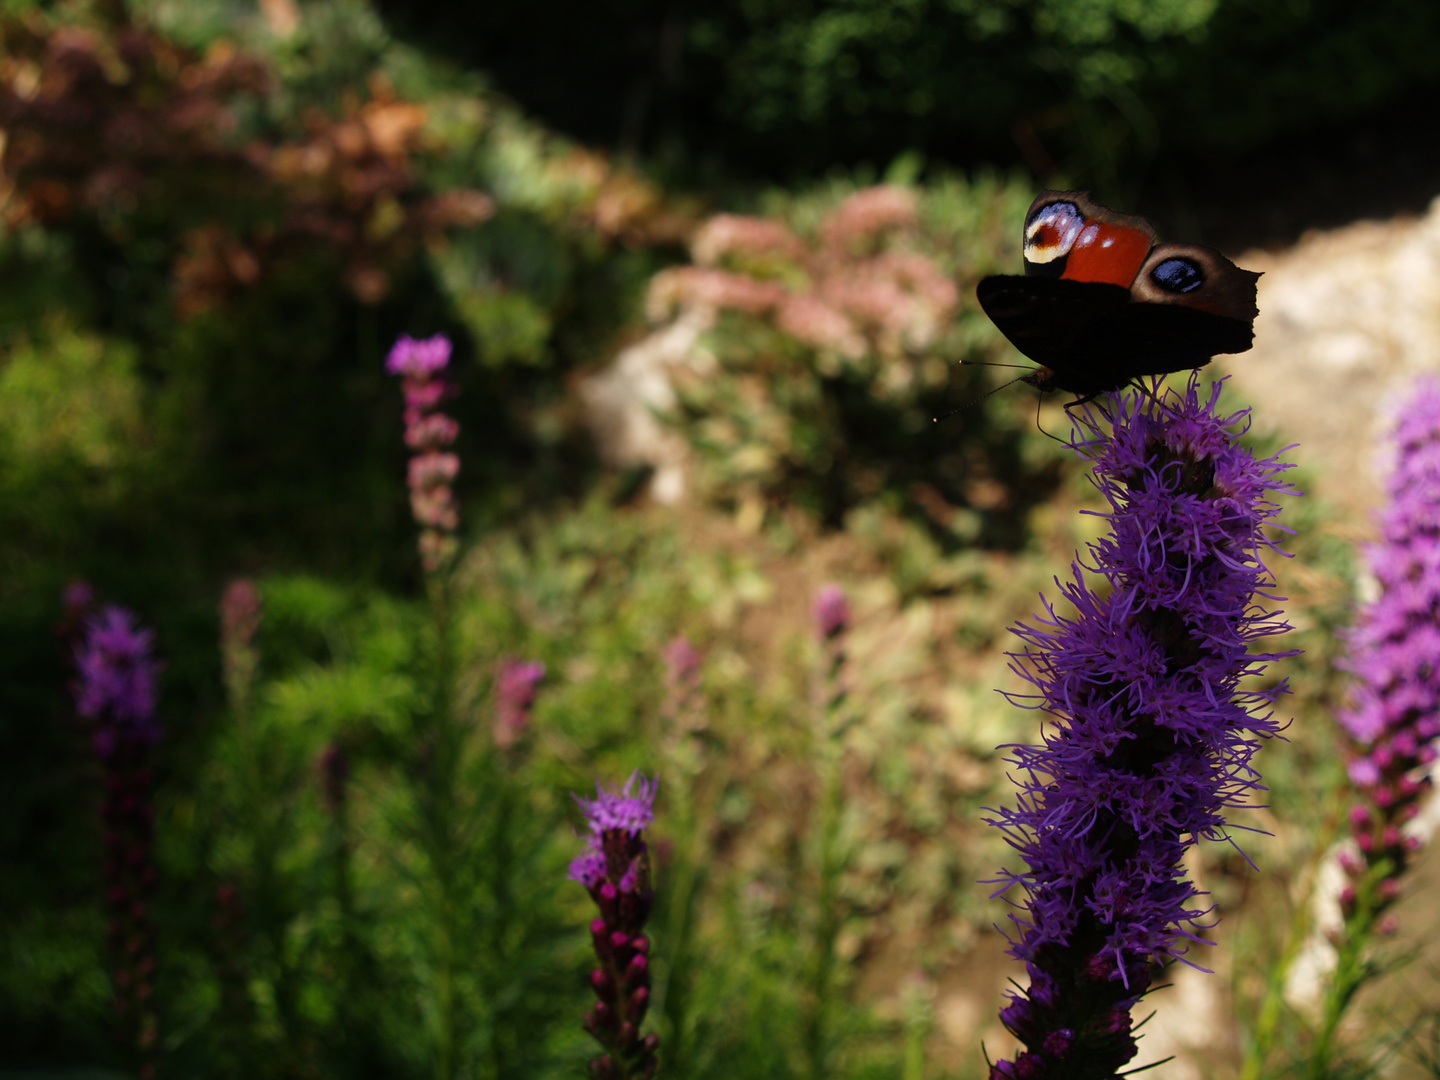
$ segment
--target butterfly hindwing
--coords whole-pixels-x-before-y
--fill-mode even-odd
[[[977,287],[977,296],[983,310],[1021,353],[1038,363],[1053,367],[1072,354],[1092,326],[1130,303],[1130,290],[1108,283],[1068,281],[1060,278],[1008,276],[997,276],[984,278]]]

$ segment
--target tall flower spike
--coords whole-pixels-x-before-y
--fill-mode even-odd
[[[155,683],[159,665],[152,656],[153,632],[138,627],[135,616],[125,608],[109,607],[85,623],[83,639],[76,651],[77,681],[75,687],[77,712],[93,721],[93,747],[100,760],[104,787],[101,808],[105,847],[103,873],[118,1028],[126,1054],[143,1080],[153,1077],[158,1046],[158,1022],[153,995],[155,987],[155,928],[149,905],[158,880],[153,857],[153,823],[152,776],[147,757],[162,733],[155,717]]]
[[[1419,801],[1432,784],[1429,777],[1418,772],[1436,758],[1434,743],[1440,732],[1440,380],[1421,379],[1397,424],[1394,439],[1398,453],[1389,486],[1389,504],[1381,519],[1382,540],[1367,551],[1368,562],[1381,590],[1377,599],[1363,607],[1348,638],[1350,655],[1343,665],[1357,677],[1350,704],[1338,717],[1351,742],[1350,777],[1361,799],[1351,814],[1351,827],[1363,860],[1346,859],[1343,865],[1354,883],[1340,897],[1347,918],[1355,914],[1360,880],[1373,870],[1383,874],[1369,905],[1370,916],[1378,915],[1397,896],[1397,878],[1405,871],[1418,842],[1402,833],[1401,826],[1416,814]]]
[[[1077,562],[1061,592],[1076,613],[1063,615],[1048,601],[1045,615],[1013,630],[1026,646],[1012,657],[1012,669],[1036,689],[1011,701],[1049,714],[1042,745],[1011,746],[1019,790],[1016,807],[997,810],[993,819],[1028,866],[1022,873],[1004,871],[1000,880],[1024,894],[1010,953],[1026,964],[1030,983],[1001,1013],[1003,1023],[1026,1047],[1016,1058],[992,1063],[991,1078],[1085,1080],[1113,1077],[1137,1052],[1129,1012],[1164,963],[1183,956],[1210,910],[1195,903],[1203,895],[1184,876],[1182,856],[1197,839],[1227,839],[1224,812],[1244,806],[1260,779],[1249,763],[1260,741],[1279,730],[1268,709],[1286,687],[1241,692],[1239,683],[1288,653],[1250,652],[1251,643],[1289,629],[1278,615],[1259,606],[1274,584],[1262,558],[1273,546],[1262,530],[1278,509],[1268,495],[1295,492],[1279,478],[1288,465],[1256,458],[1238,443],[1248,415],[1218,416],[1220,384],[1203,400],[1194,375],[1183,395],[1158,402],[1150,393],[1115,394],[1079,414],[1083,432],[1071,445],[1093,468],[1093,481],[1108,504],[1109,534],[1089,546],[1087,565]]]
[[[220,641],[223,677],[232,708],[238,716],[246,717],[259,661],[255,638],[260,628],[263,612],[262,600],[258,591],[249,579],[236,579],[227,586],[220,604]]]
[[[653,903],[648,848],[641,833],[651,824],[659,777],[646,781],[637,770],[618,793],[606,790],[598,781],[595,799],[577,799],[591,828],[584,853],[571,864],[570,877],[585,886],[601,912],[590,927],[599,966],[591,973],[591,983],[599,1001],[586,1013],[585,1026],[605,1051],[590,1062],[590,1075],[597,1080],[647,1080],[656,1074],[658,1035],[639,1035],[649,1004],[651,980],[649,968],[650,943],[642,932]]]
[[[447,449],[458,435],[459,423],[437,409],[441,401],[453,391],[451,385],[441,374],[448,364],[453,346],[443,334],[419,341],[403,334],[392,348],[385,363],[386,371],[403,378],[405,442],[415,453],[410,460],[407,476],[412,512],[421,530],[419,545],[422,564],[427,573],[433,573],[447,565],[455,553],[458,513],[451,484],[460,469],[460,459]]]

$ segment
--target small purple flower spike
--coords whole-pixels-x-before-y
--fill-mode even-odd
[[[666,669],[666,679],[667,687],[672,693],[679,694],[689,693],[692,688],[698,685],[702,656],[685,636],[679,636],[666,645],[662,653]]]
[[[851,612],[848,600],[842,587],[837,584],[830,583],[822,586],[815,597],[813,613],[817,631],[822,639],[827,641],[835,638],[849,627],[851,620]]]
[[[1375,916],[1391,903],[1418,843],[1401,832],[1401,825],[1417,814],[1419,801],[1432,785],[1429,775],[1415,775],[1436,758],[1435,740],[1440,734],[1440,539],[1440,379],[1420,379],[1400,417],[1394,436],[1398,454],[1389,486],[1389,505],[1381,518],[1382,540],[1367,550],[1368,563],[1380,586],[1379,597],[1362,608],[1348,637],[1349,658],[1341,665],[1357,677],[1349,705],[1338,717],[1352,745],[1348,773],[1362,800],[1351,816],[1352,832],[1364,858],[1345,867],[1357,887],[1368,871],[1385,861],[1386,877],[1378,883],[1370,909]],[[1353,886],[1341,898],[1346,917],[1355,913],[1358,894]]]
[[[155,716],[155,682],[159,667],[152,655],[153,631],[138,629],[134,614],[123,608],[111,606],[87,622],[83,640],[76,652],[78,679],[75,705],[81,715],[95,720],[95,746],[102,757],[112,754],[121,740],[156,743],[162,734]]]
[[[1010,700],[1049,715],[1042,745],[1010,746],[1020,793],[1015,808],[1000,808],[992,819],[1027,864],[1024,872],[1003,871],[1001,892],[1017,886],[1024,900],[1010,953],[1026,964],[1031,985],[1012,995],[1000,1018],[1026,1048],[1014,1059],[992,1063],[991,1080],[1096,1080],[1113,1077],[1137,1052],[1129,1014],[1165,960],[1181,958],[1211,910],[1194,904],[1203,895],[1184,877],[1183,854],[1198,839],[1227,839],[1225,812],[1245,806],[1260,777],[1249,764],[1259,742],[1280,730],[1268,710],[1286,687],[1242,691],[1239,683],[1288,653],[1250,652],[1252,643],[1288,629],[1275,612],[1261,610],[1256,598],[1275,599],[1263,556],[1274,547],[1263,527],[1278,512],[1268,495],[1294,492],[1278,478],[1288,465],[1256,458],[1237,441],[1247,415],[1218,416],[1219,384],[1203,400],[1193,376],[1184,395],[1158,402],[1148,393],[1113,394],[1076,417],[1088,434],[1071,445],[1093,465],[1094,482],[1108,504],[1109,534],[1094,543],[1060,591],[1076,612],[1064,615],[1047,601],[1045,616],[1013,629],[1026,646],[1011,667],[1036,690]]]
[[[460,458],[447,450],[459,434],[458,422],[437,409],[442,400],[452,392],[451,384],[439,374],[447,367],[453,346],[442,334],[421,341],[402,335],[391,350],[385,365],[387,372],[403,377],[405,442],[415,453],[409,464],[407,478],[413,515],[421,530],[419,545],[422,564],[427,573],[433,573],[449,563],[458,548],[454,534],[460,524],[451,485],[460,468]]]
[[[642,933],[653,903],[648,848],[641,833],[652,823],[659,777],[647,781],[637,770],[618,793],[609,791],[598,781],[595,799],[577,798],[591,830],[584,853],[571,864],[570,877],[584,885],[599,908],[600,916],[591,922],[592,941],[600,964],[590,976],[598,1001],[585,1016],[585,1027],[605,1051],[589,1063],[590,1075],[597,1080],[648,1080],[656,1074],[658,1035],[641,1036],[639,1030],[648,1009],[650,993],[649,940]]]
[[[523,661],[511,658],[502,662],[496,681],[496,712],[493,735],[497,747],[503,752],[512,749],[523,736],[529,724],[531,711],[539,684],[546,674],[546,665],[538,661]]]

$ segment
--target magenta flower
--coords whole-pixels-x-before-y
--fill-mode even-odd
[[[496,682],[496,713],[493,732],[496,745],[501,751],[508,751],[522,738],[528,725],[538,685],[546,673],[546,666],[540,661],[522,661],[511,658],[502,662]]]
[[[1109,534],[1093,544],[1061,591],[1076,613],[1066,616],[1047,601],[1045,616],[1013,630],[1026,643],[1011,665],[1037,692],[1011,700],[1049,714],[1042,744],[1011,747],[1020,791],[1016,807],[999,809],[993,820],[1027,864],[1023,872],[1004,871],[1001,881],[1024,894],[1010,953],[1026,964],[1030,983],[1000,1014],[1005,1025],[1026,1047],[1015,1060],[992,1063],[991,1078],[1110,1078],[1137,1052],[1129,1012],[1164,961],[1182,958],[1212,909],[1196,905],[1202,894],[1184,877],[1183,853],[1199,839],[1226,839],[1226,812],[1244,806],[1260,779],[1249,763],[1260,741],[1279,729],[1267,709],[1286,688],[1242,692],[1239,683],[1287,653],[1250,652],[1252,643],[1289,628],[1257,604],[1274,585],[1262,557],[1273,547],[1262,528],[1278,512],[1269,495],[1294,492],[1278,480],[1286,465],[1256,458],[1237,442],[1247,415],[1218,416],[1219,384],[1204,401],[1193,376],[1184,395],[1157,403],[1147,394],[1110,395],[1104,404],[1079,413],[1087,435],[1072,447],[1092,464],[1095,484],[1108,504]]]
[[[848,600],[844,591],[838,584],[830,583],[823,586],[816,595],[813,610],[813,614],[817,630],[821,638],[827,640],[833,639],[847,629],[851,620],[851,613]]]
[[[154,744],[162,735],[155,714],[155,681],[159,666],[152,656],[153,632],[137,628],[134,613],[112,605],[87,622],[82,642],[76,652],[77,675],[76,704],[78,713],[95,721],[94,740],[96,750],[103,758],[113,754],[122,740]]]
[[[1440,734],[1440,381],[1428,377],[1418,382],[1394,432],[1398,455],[1389,486],[1389,505],[1381,519],[1382,540],[1367,551],[1368,563],[1379,584],[1380,596],[1362,608],[1348,637],[1349,656],[1342,666],[1357,676],[1350,703],[1338,716],[1353,746],[1348,772],[1363,801],[1352,810],[1350,826],[1364,859],[1343,862],[1355,881],[1384,860],[1388,865],[1371,912],[1376,914],[1398,894],[1398,880],[1420,842],[1401,833],[1401,825],[1419,811],[1418,799],[1432,786],[1429,775],[1419,772],[1436,758],[1435,740]],[[1340,897],[1347,916],[1355,911],[1357,893],[1353,884]]]
[[[386,371],[391,374],[425,379],[436,374],[447,366],[452,350],[451,342],[443,335],[435,335],[430,338],[418,340],[402,334],[392,347],[385,364]]]
[[[436,409],[453,388],[440,374],[447,366],[453,346],[442,334],[419,340],[402,335],[391,349],[385,365],[387,372],[403,377],[405,444],[416,452],[409,463],[407,479],[413,516],[421,529],[419,544],[423,568],[431,574],[450,562],[457,546],[454,534],[460,524],[451,485],[460,468],[459,458],[446,450],[458,436],[459,424],[452,418]]]
[[[636,771],[619,792],[610,792],[599,782],[595,799],[577,799],[591,829],[584,853],[571,864],[570,877],[585,886],[601,913],[591,924],[592,941],[600,965],[591,973],[591,985],[599,999],[585,1016],[585,1029],[599,1041],[605,1052],[590,1062],[590,1075],[598,1080],[647,1080],[656,1074],[658,1035],[640,1036],[639,1031],[650,1003],[649,939],[642,933],[653,903],[648,847],[641,834],[652,822],[659,777],[647,781]]]

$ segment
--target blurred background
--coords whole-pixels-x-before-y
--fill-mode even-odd
[[[1178,1054],[1166,1077],[1236,1076],[1322,855],[1341,825],[1334,635],[1362,589],[1354,545],[1371,536],[1389,405],[1414,372],[1440,369],[1440,6],[1423,0],[733,0],[727,3],[300,0],[3,0],[0,34],[0,1076],[412,1077],[582,1075],[589,900],[564,874],[582,820],[567,793],[658,771],[654,1024],[668,1077],[973,1077],[1013,1046],[996,1017],[1012,964],[988,880],[1010,855],[982,809],[1010,798],[1001,744],[1036,738],[1036,718],[1007,704],[1009,634],[1098,528],[1086,477],[1062,444],[1066,414],[1021,385],[974,403],[1022,362],[975,305],[979,277],[1019,271],[1019,224],[1039,187],[1072,187],[1152,220],[1164,239],[1213,244],[1262,278],[1256,349],[1215,363],[1235,407],[1255,407],[1250,443],[1298,464],[1281,589],[1293,625],[1289,738],[1260,754],[1271,795],[1243,848],[1205,845],[1192,866],[1220,909],[1211,976],[1185,970],[1157,1001],[1144,1061]],[[61,596],[78,581],[156,630],[163,740],[154,748],[153,1049],[118,1041],[101,817],[102,775],[72,701],[74,627]],[[455,661],[442,694],[430,664],[435,628],[407,501],[401,391],[382,363],[398,334],[452,339],[461,525],[450,615]],[[467,746],[452,798],[436,811],[420,724],[441,696]],[[496,726],[505,660],[543,661],[546,673],[519,727]],[[222,640],[220,598],[235,579],[253,582],[262,612],[250,637]],[[850,606],[839,668],[812,623],[813,598],[833,581]],[[1429,977],[1376,996],[1374,1008],[1413,1027],[1437,999]],[[421,818],[471,871],[447,876]],[[1315,996],[1300,980],[1285,991],[1298,1018]],[[822,813],[830,780],[843,794],[833,819]]]

